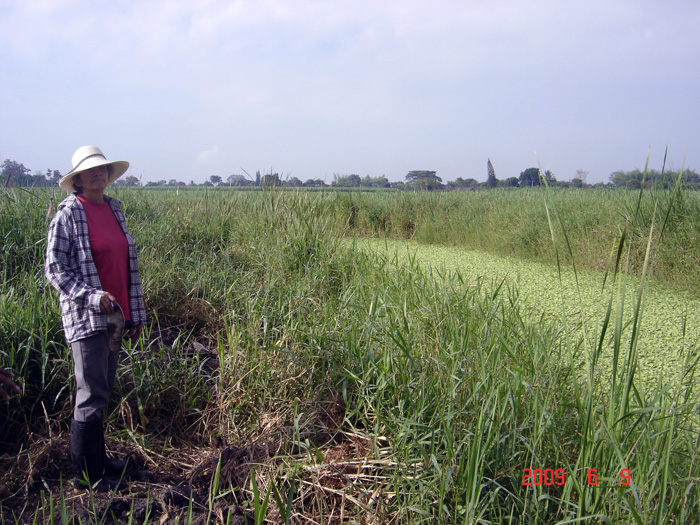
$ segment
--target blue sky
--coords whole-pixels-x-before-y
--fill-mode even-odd
[[[162,1],[0,0],[0,159],[13,158],[32,170],[58,169],[67,173],[74,150],[89,143],[101,147],[110,159],[131,161],[129,173],[147,180],[204,181],[210,176],[274,171],[303,180],[351,174],[402,180],[409,170],[435,170],[444,181],[460,177],[486,180],[488,158],[501,180],[538,164],[562,180],[572,180],[578,168],[589,172],[588,182],[607,181],[611,171],[643,168],[650,150],[650,167],[660,169],[667,145],[669,167],[700,169],[700,1],[593,0],[357,1],[235,0]]]

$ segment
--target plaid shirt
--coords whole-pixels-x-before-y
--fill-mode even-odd
[[[102,289],[90,247],[87,219],[82,205],[75,195],[70,195],[58,205],[59,209],[49,225],[48,242],[45,263],[45,274],[50,283],[59,291],[59,300],[62,312],[62,321],[67,341],[70,343],[107,329],[106,316],[100,309],[100,299],[104,293]],[[138,267],[137,254],[133,238],[127,229],[125,218],[118,200],[105,195],[104,199],[108,203],[126,236],[129,253],[129,303],[132,321],[136,325],[144,325],[146,320],[145,310]]]

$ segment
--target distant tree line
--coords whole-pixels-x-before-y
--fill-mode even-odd
[[[147,182],[144,186],[185,186],[224,187],[328,187],[322,179],[308,179],[305,183],[295,177],[282,178],[279,173],[262,174],[258,170],[254,178],[240,174],[234,174],[229,176],[224,180],[220,175],[211,175],[204,183],[198,184],[192,181],[188,184],[174,180],[167,181],[163,180]]]
[[[371,177],[368,175],[363,178],[356,174],[346,175],[342,175],[334,174],[334,179],[330,186],[335,187],[355,187],[378,188],[390,188],[391,184],[385,176],[375,177]]]
[[[590,185],[586,181],[589,172],[579,169],[572,181],[559,181],[550,170],[542,172],[537,168],[531,167],[521,172],[518,177],[512,176],[500,181],[489,158],[487,164],[487,179],[483,183],[475,179],[458,177],[455,181],[443,182],[436,171],[422,170],[409,171],[404,181],[390,182],[385,176],[373,177],[354,174],[346,175],[334,174],[334,179],[329,186],[321,179],[308,179],[303,182],[297,177],[283,177],[278,173],[261,174],[258,170],[254,177],[240,174],[229,175],[225,180],[220,175],[212,175],[204,183],[198,184],[191,180],[189,184],[173,179],[146,182],[145,187],[160,186],[281,187],[291,187],[372,188],[388,188],[410,191],[469,191],[502,187],[535,187],[545,184],[556,187],[584,188],[606,186],[623,187],[632,189],[657,187],[666,188],[675,185],[679,178],[685,188],[700,189],[700,175],[694,170],[660,172],[655,170],[642,171],[638,169],[630,171],[616,171],[609,175],[609,182]],[[35,187],[47,187],[56,185],[62,176],[59,170],[48,169],[44,172],[34,172],[14,160],[6,159],[1,163],[0,186]],[[141,180],[131,174],[117,180],[114,184],[118,186],[142,186]]]
[[[619,171],[613,172],[610,176],[610,182],[616,186],[621,186],[633,189],[639,189],[642,185],[667,188],[674,186],[680,177],[681,184],[688,187],[700,188],[700,175],[693,170],[685,169],[681,175],[679,171],[660,172],[656,170],[648,170],[646,174],[642,171],[637,169],[632,171]]]
[[[5,159],[1,165],[2,169],[0,173],[0,185],[3,186],[34,187],[32,186],[43,187],[52,186],[58,182],[62,176],[59,170],[46,169],[46,172],[37,172],[31,175],[31,170],[27,168],[22,164],[10,159]]]

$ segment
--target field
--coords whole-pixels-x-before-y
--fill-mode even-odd
[[[124,351],[115,392],[107,414],[109,451],[129,455],[143,472],[126,493],[93,497],[67,488],[67,433],[72,407],[72,361],[62,335],[56,294],[42,276],[50,191],[5,190],[0,196],[0,363],[21,377],[22,393],[0,407],[0,523],[467,523],[696,523],[700,520],[697,322],[700,195],[688,191],[500,190],[451,194],[365,193],[116,189],[110,193],[121,200],[137,244],[150,324],[141,343]],[[549,294],[536,300],[555,304],[541,310],[524,284],[468,261],[479,254],[548,268]],[[589,274],[598,275],[602,300],[589,309],[568,309],[572,302],[584,304]],[[444,250],[451,250],[459,264],[445,264]],[[646,363],[655,357],[661,366],[649,375]],[[667,335],[668,345],[655,348],[659,333]],[[675,301],[654,310],[660,297]],[[675,310],[663,324],[654,321]]]

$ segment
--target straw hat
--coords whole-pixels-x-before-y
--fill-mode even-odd
[[[71,193],[74,191],[72,178],[77,174],[98,166],[111,166],[109,173],[107,186],[111,184],[127,171],[129,163],[125,161],[108,161],[100,148],[93,146],[82,146],[73,154],[72,161],[73,168],[63,177],[59,180],[59,187],[65,191]]]

